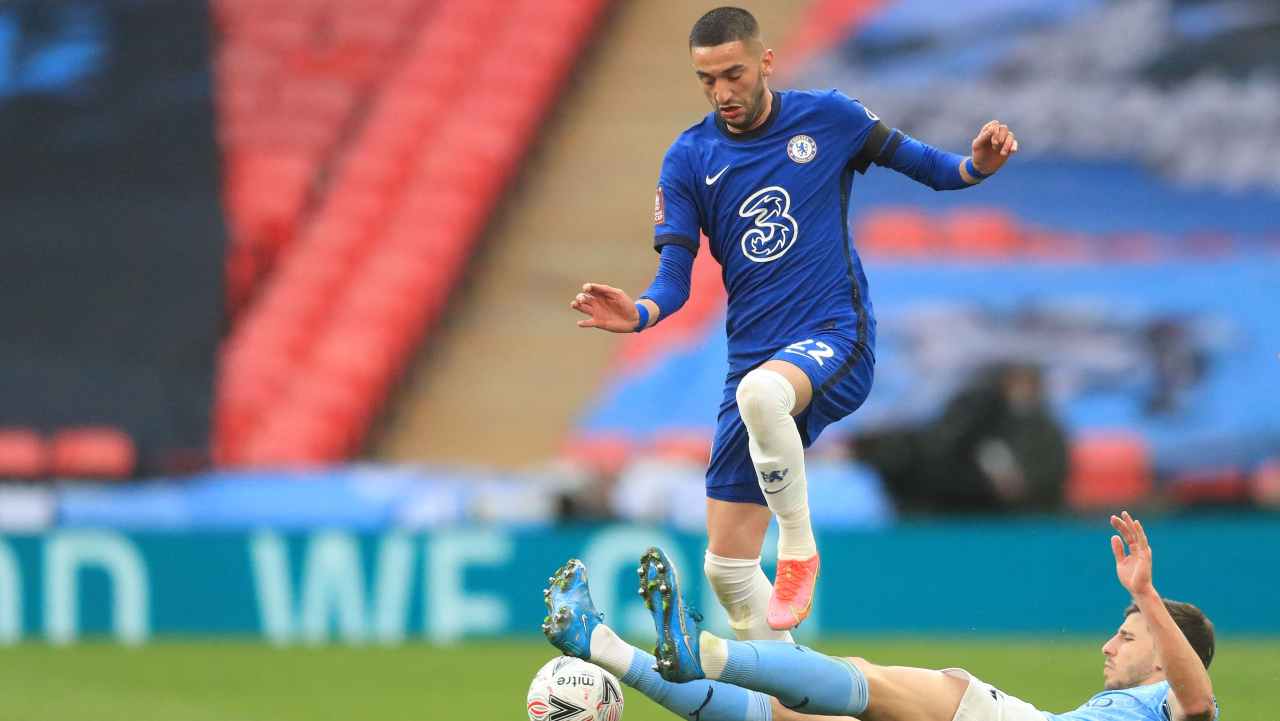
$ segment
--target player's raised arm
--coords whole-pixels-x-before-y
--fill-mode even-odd
[[[892,169],[936,190],[953,190],[966,188],[979,183],[999,170],[1018,149],[1018,140],[1006,124],[993,120],[983,126],[972,143],[972,156],[965,157],[936,148],[913,138],[896,129],[890,131],[880,123],[878,132],[871,132],[868,142],[879,146],[873,150],[865,147],[859,155],[861,170],[871,163]]]
[[[1130,593],[1153,636],[1156,650],[1171,689],[1169,705],[1173,721],[1209,721],[1214,718],[1216,709],[1210,678],[1204,664],[1171,615],[1154,587],[1152,579],[1152,552],[1142,524],[1125,511],[1118,517],[1113,515],[1110,520],[1119,535],[1112,536],[1111,541],[1119,581]]]

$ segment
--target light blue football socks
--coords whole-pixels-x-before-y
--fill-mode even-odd
[[[808,648],[784,641],[744,641],[724,640],[704,632],[700,640],[703,669],[708,678],[754,690],[776,698],[783,706],[805,714],[858,716],[866,710],[869,697],[868,683],[863,673],[848,661],[827,656]]]
[[[654,669],[656,658],[636,648],[629,670],[619,679],[683,719],[698,719],[702,721],[772,721],[772,709],[769,698],[761,693],[725,683],[703,680],[681,683],[666,682]]]

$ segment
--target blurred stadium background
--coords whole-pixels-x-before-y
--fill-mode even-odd
[[[592,567],[596,599],[620,629],[647,645],[647,623],[630,596],[634,560],[646,545],[666,543],[692,572],[703,553],[702,478],[724,371],[723,292],[713,260],[699,256],[693,298],[681,313],[644,335],[619,337],[576,330],[567,300],[587,279],[640,290],[655,270],[648,219],[654,180],[667,143],[706,111],[687,64],[686,30],[712,3],[641,0],[11,0],[0,5],[0,203],[5,221],[0,260],[0,622],[0,719],[521,719],[524,687],[552,650],[537,634],[545,576],[571,554]],[[1106,549],[1106,512],[1133,507],[1150,516],[1160,590],[1203,606],[1221,633],[1214,685],[1230,719],[1271,721],[1280,707],[1280,44],[1280,7],[1272,0],[771,0],[746,4],[760,19],[788,86],[839,87],[914,136],[958,152],[991,116],[1016,129],[1023,153],[993,181],[963,193],[935,194],[881,169],[856,183],[852,218],[881,323],[878,376],[870,401],[811,451],[810,493],[828,570],[802,640],[828,650],[917,665],[961,665],[1049,710],[1072,708],[1101,684],[1099,649],[1126,604]],[[627,719],[664,719],[658,707],[629,692]]]

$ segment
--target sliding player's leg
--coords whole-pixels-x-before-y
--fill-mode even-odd
[[[919,668],[877,665],[860,658],[834,658],[802,646],[777,642],[744,642],[720,639],[704,631],[700,640],[700,662],[707,678],[742,686],[774,696],[782,707],[793,711],[855,716],[863,721],[952,721],[970,685],[969,679],[959,674]]]
[[[733,685],[751,683],[769,686],[782,694],[773,694],[783,707],[801,712],[840,715],[852,715],[865,709],[865,680],[858,696],[857,671],[852,667],[812,653],[809,658],[788,659],[785,669],[771,661],[783,657],[772,649],[794,650],[802,647],[784,641],[726,641],[709,634],[700,634],[701,616],[683,601],[677,571],[663,551],[652,547],[642,556],[639,571],[642,595],[654,621],[657,638],[656,654],[658,672],[667,680],[682,683],[718,677]],[[763,665],[758,656],[747,658],[759,648],[766,652]],[[704,642],[710,646],[705,650],[701,647]]]
[[[865,721],[951,721],[971,682],[965,677],[923,669],[878,666],[861,659],[834,658],[786,641],[729,641],[700,630],[701,615],[686,605],[680,593],[678,576],[667,555],[655,547],[643,554],[639,571],[642,595],[655,623],[657,670],[664,679],[684,684],[707,678],[760,692],[776,698],[775,711],[857,717]]]
[[[708,680],[701,680],[690,683],[674,683],[663,679],[656,670],[657,660],[651,655],[626,643],[606,625],[590,599],[585,565],[576,560],[571,560],[551,577],[549,587],[544,592],[548,613],[542,628],[549,641],[565,654],[588,660],[614,674],[625,684],[635,689],[678,716],[706,721],[772,721],[771,699],[757,692]]]

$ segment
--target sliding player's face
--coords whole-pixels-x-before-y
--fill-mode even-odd
[[[767,49],[758,41],[735,41],[709,47],[693,47],[691,53],[694,67],[706,97],[725,124],[735,131],[746,131],[763,122],[764,101],[767,90],[767,79],[772,71],[773,51]]]
[[[1102,648],[1105,659],[1104,666],[1104,687],[1108,690],[1125,689],[1154,682],[1160,670],[1153,639],[1141,614],[1133,612]]]

